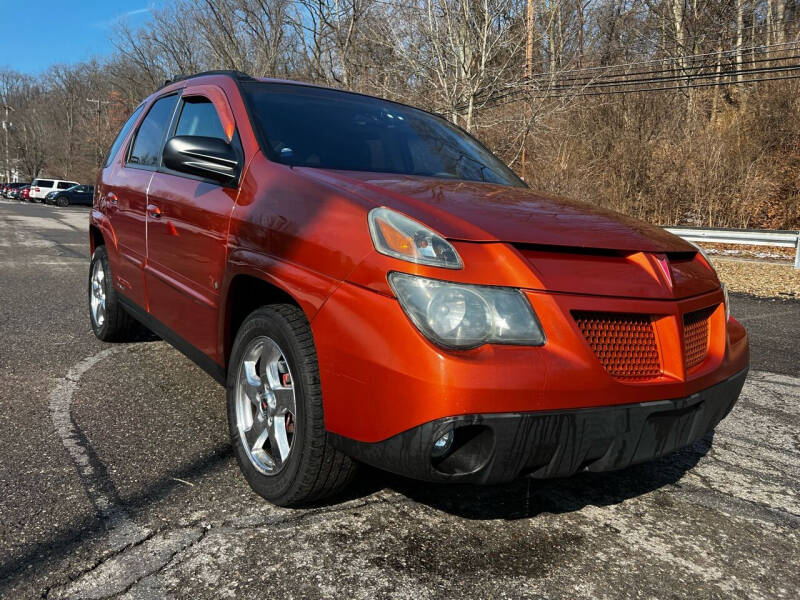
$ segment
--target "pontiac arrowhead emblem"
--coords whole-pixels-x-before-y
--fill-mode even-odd
[[[656,254],[655,256],[656,260],[660,267],[665,278],[666,282],[671,289],[673,286],[673,282],[668,259],[665,254]]]

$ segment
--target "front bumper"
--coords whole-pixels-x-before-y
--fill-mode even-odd
[[[507,482],[523,475],[539,478],[565,477],[580,471],[606,471],[619,469],[666,455],[689,445],[705,436],[729,413],[739,396],[747,374],[745,369],[722,382],[683,398],[611,406],[537,412],[473,414],[442,418],[428,422],[379,442],[365,443],[331,433],[334,444],[343,452],[363,462],[404,476],[427,481],[489,484]],[[433,459],[431,453],[433,441],[452,428],[455,436],[451,451],[442,459]]]

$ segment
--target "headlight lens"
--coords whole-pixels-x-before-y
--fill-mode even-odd
[[[371,210],[368,218],[370,232],[375,249],[380,253],[409,262],[460,270],[464,265],[454,247],[445,239],[430,229],[418,222],[386,207],[382,207]]]
[[[545,338],[540,324],[532,307],[521,291],[511,288],[470,285],[430,279],[397,272],[389,273],[389,282],[403,309],[417,328],[431,341],[446,348],[469,349],[488,343],[538,346],[544,344]]]

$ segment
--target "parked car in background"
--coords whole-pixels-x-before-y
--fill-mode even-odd
[[[307,504],[345,486],[359,461],[420,480],[456,483],[502,483],[524,475],[543,479],[617,469],[675,452],[706,436],[732,409],[745,382],[749,361],[746,329],[729,313],[727,293],[702,250],[660,228],[588,203],[545,196],[533,191],[476,139],[438,116],[397,103],[364,95],[231,73],[196,76],[168,84],[143,102],[122,128],[97,179],[98,200],[90,215],[91,261],[87,288],[91,327],[104,342],[131,339],[139,321],[177,347],[226,387],[229,433],[240,468],[255,492],[280,505]]]
[[[13,191],[19,188],[30,184],[26,182],[9,182],[3,186],[2,193],[4,197],[10,199]]]
[[[12,188],[8,194],[8,198],[11,199],[25,201],[26,197],[27,196],[23,196],[23,192],[27,191],[30,185],[24,184],[17,187]]]
[[[59,190],[48,193],[45,199],[45,204],[53,204],[61,207],[65,207],[71,205],[87,205],[91,206],[93,200],[94,186],[84,185],[76,185],[64,190]]]
[[[25,185],[19,189],[18,197],[17,199],[25,202],[29,201],[30,185]]]
[[[55,191],[65,190],[80,184],[78,182],[72,181],[48,179],[44,179],[36,178],[31,184],[31,190],[29,196],[32,201],[39,201],[43,202],[48,193]]]

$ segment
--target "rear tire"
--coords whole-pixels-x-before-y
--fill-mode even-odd
[[[92,257],[89,270],[88,293],[90,313],[90,322],[94,333],[97,338],[106,342],[122,342],[134,340],[142,331],[142,326],[126,311],[119,301],[119,297],[113,286],[113,279],[105,245],[97,247]]]
[[[249,315],[240,328],[235,339],[228,369],[227,388],[227,410],[231,441],[239,465],[252,490],[271,502],[281,506],[306,505],[336,493],[350,482],[355,472],[355,462],[332,446],[325,428],[323,406],[316,352],[310,326],[304,314],[298,307],[287,303],[261,307]],[[290,406],[294,413],[280,408]]]

